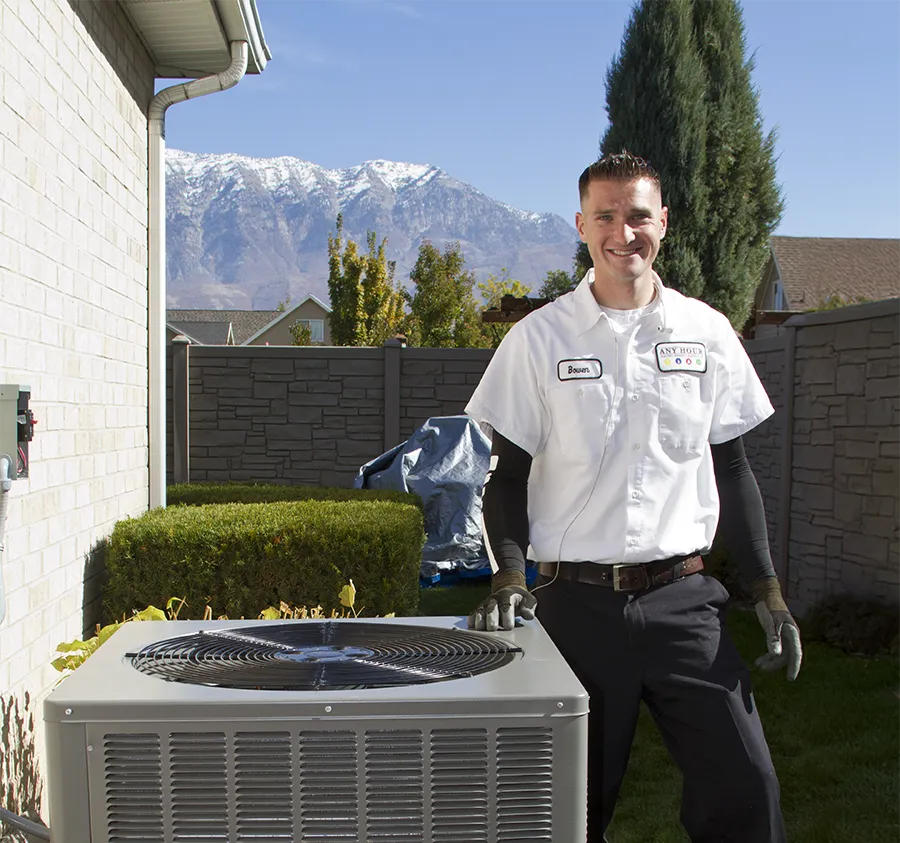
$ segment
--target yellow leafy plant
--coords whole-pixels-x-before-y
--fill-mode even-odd
[[[133,612],[132,616],[103,626],[97,625],[96,635],[86,640],[76,640],[60,643],[55,650],[62,655],[50,662],[54,668],[64,674],[77,668],[125,623],[133,621],[176,620],[181,609],[186,603],[185,599],[172,597],[167,602],[165,611],[151,605],[142,610]],[[339,601],[344,608],[339,612],[332,610],[328,616],[320,605],[310,608],[303,606],[292,606],[282,601],[279,607],[268,607],[259,613],[258,619],[265,620],[296,619],[332,619],[358,617],[363,608],[355,609],[356,590],[352,580],[340,590]],[[204,620],[213,620],[213,610],[208,604],[204,611]],[[227,615],[218,615],[217,620],[228,620]],[[383,616],[388,618],[396,616],[393,612]]]

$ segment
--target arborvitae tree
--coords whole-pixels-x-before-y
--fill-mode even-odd
[[[332,341],[335,345],[352,346],[380,345],[396,331],[403,316],[403,299],[401,290],[394,285],[394,264],[386,260],[385,239],[378,245],[375,233],[370,231],[367,237],[368,255],[361,254],[356,243],[348,238],[344,244],[342,215],[338,214],[336,223],[337,233],[328,238],[329,268],[328,288],[332,310],[330,321]]]
[[[775,170],[775,132],[763,133],[758,94],[752,83],[753,58],[746,58],[746,41],[741,9],[735,1],[722,2],[694,2],[692,6],[698,46],[708,76],[707,93],[708,128],[706,174],[709,197],[706,240],[701,255],[702,270],[706,281],[706,301],[729,316],[734,326],[740,329],[747,320],[768,254],[770,237],[781,218],[783,206]]]
[[[486,341],[481,331],[480,309],[473,293],[474,275],[465,269],[465,262],[458,243],[448,244],[442,252],[427,240],[421,244],[416,263],[410,275],[414,291],[404,293],[410,310],[403,327],[410,346],[431,347],[485,347]]]
[[[602,155],[625,149],[650,161],[660,174],[670,226],[655,266],[666,283],[689,295],[703,298],[725,313],[737,329],[745,323],[765,259],[768,239],[781,217],[782,205],[774,165],[775,133],[763,134],[757,93],[751,84],[752,61],[745,58],[745,38],[740,8],[735,0],[642,0],[632,11],[621,48],[608,71],[606,81],[606,108],[610,124],[601,142]]]
[[[692,0],[649,1],[634,6],[620,51],[607,72],[606,83],[606,108],[610,124],[601,143],[601,154],[615,153],[625,149],[650,161],[660,174],[671,227],[655,267],[665,282],[691,296],[702,297],[705,286],[700,255],[702,238],[691,221],[707,217],[708,191],[704,180],[707,135],[706,76],[693,33]]]

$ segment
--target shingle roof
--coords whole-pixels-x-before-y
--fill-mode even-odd
[[[227,325],[230,321],[232,326],[235,344],[239,345],[281,315],[281,311],[271,310],[167,310],[167,321],[172,324],[179,323],[224,323],[227,336]],[[207,341],[188,330],[189,335],[203,342]],[[225,338],[208,344],[224,344]]]
[[[847,299],[862,297],[872,301],[900,296],[900,239],[838,238],[817,238],[772,236],[771,243],[791,310],[803,310],[816,307],[837,292]]]
[[[227,344],[230,322],[193,321],[177,320],[168,320],[167,325],[186,335],[198,343],[206,345],[222,345]]]

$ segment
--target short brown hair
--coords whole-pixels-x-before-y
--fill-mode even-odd
[[[580,200],[585,199],[590,181],[599,180],[615,180],[630,181],[644,178],[653,182],[661,191],[660,177],[653,167],[644,159],[624,150],[619,153],[605,155],[586,168],[582,173],[578,181]]]

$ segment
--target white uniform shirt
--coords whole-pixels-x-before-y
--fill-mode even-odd
[[[636,320],[615,325],[592,296],[593,273],[591,269],[576,289],[517,322],[496,351],[465,411],[477,421],[486,423],[533,457],[528,489],[529,556],[540,561],[647,562],[710,549],[717,528],[719,504],[709,443],[723,443],[744,434],[773,413],[770,401],[740,341],[725,316],[700,301],[686,297],[655,280],[657,295]]]

